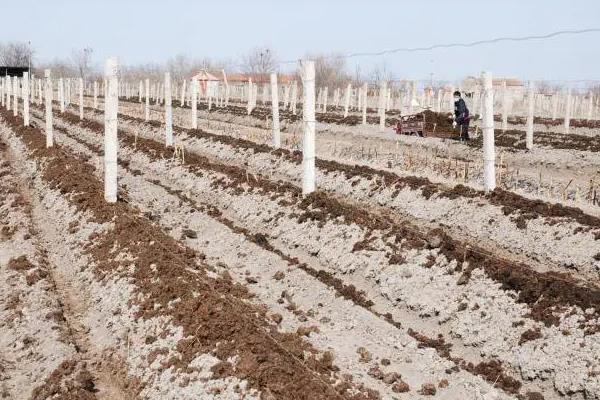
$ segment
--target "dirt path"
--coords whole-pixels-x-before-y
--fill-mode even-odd
[[[48,242],[46,236],[45,217],[46,209],[31,190],[29,185],[15,167],[19,162],[6,145],[2,155],[6,161],[7,175],[13,180],[11,189],[15,192],[28,217],[28,222],[25,223],[29,232],[27,241],[32,242],[35,253],[31,258],[39,263],[39,268],[43,268],[43,279],[48,284],[45,296],[49,296],[48,303],[56,304],[58,310],[47,312],[59,323],[58,330],[61,334],[60,339],[74,351],[54,369],[46,371],[46,380],[33,382],[28,390],[33,389],[32,398],[41,399],[63,391],[57,386],[62,385],[73,386],[69,394],[98,399],[130,399],[135,397],[121,386],[118,377],[121,367],[91,344],[88,334],[89,328],[85,325],[84,318],[87,311],[85,288],[78,284],[73,276],[65,275],[55,263],[65,263],[65,258],[57,259],[53,256],[52,243]],[[49,352],[59,351],[56,344],[45,344],[51,347],[44,350]],[[28,391],[23,391],[14,398],[26,398]],[[28,284],[33,281],[35,275],[28,275]],[[34,341],[44,341],[41,337]],[[31,307],[30,304],[23,307]],[[35,300],[40,301],[42,297]]]

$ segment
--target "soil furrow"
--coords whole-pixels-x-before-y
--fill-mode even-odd
[[[122,202],[112,205],[104,203],[100,183],[94,178],[89,166],[56,148],[46,149],[39,130],[20,127],[19,120],[5,114],[6,119],[31,150],[35,150],[35,158],[44,157],[48,164],[43,176],[51,186],[70,196],[73,205],[92,214],[94,220],[105,223],[111,221],[115,228],[95,238],[94,243],[86,251],[94,261],[96,273],[101,277],[127,276],[135,282],[135,288],[139,293],[137,318],[148,319],[166,314],[183,329],[184,335],[177,345],[177,354],[172,356],[163,366],[187,373],[194,371],[191,363],[198,354],[210,351],[222,361],[212,369],[218,378],[234,375],[247,380],[250,386],[280,398],[366,398],[374,396],[368,389],[361,390],[346,382],[335,386],[332,381],[335,368],[326,359],[322,359],[299,335],[282,334],[268,324],[264,311],[251,306],[243,300],[249,296],[245,288],[233,284],[225,277],[209,277],[204,265],[199,262],[199,255],[165,235],[147,220],[137,216],[138,211]],[[139,266],[132,274],[119,270],[119,262],[101,256],[114,247],[127,252]],[[153,244],[140,246],[151,239]],[[157,312],[156,303],[163,305]],[[231,357],[237,357],[238,361],[230,361]],[[65,164],[73,166],[65,170]]]
[[[158,157],[162,156],[166,158],[170,158],[170,154],[167,152],[163,152],[159,149],[160,145],[158,145],[155,149],[153,146],[149,146],[155,151],[152,152],[156,154],[154,156]],[[138,149],[139,149],[143,151],[143,148],[147,143],[142,140],[138,139],[137,143]],[[248,184],[249,181],[251,185],[254,181],[259,182],[262,178],[258,178],[254,177],[254,178],[248,180],[245,184]],[[125,141],[129,140],[131,142],[127,144],[132,147],[133,143],[133,142],[131,138],[127,139],[125,139]],[[245,179],[241,179],[240,181],[245,181]],[[489,370],[493,372],[493,369]]]

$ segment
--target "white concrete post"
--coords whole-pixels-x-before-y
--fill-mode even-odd
[[[323,101],[322,105],[323,109],[323,113],[325,113],[327,112],[328,94],[328,87],[326,87],[324,88],[323,97]]]
[[[59,94],[60,114],[64,113],[65,107],[65,103],[64,94],[65,96],[64,87],[64,83],[63,78],[60,78],[59,81],[58,94]]]
[[[198,89],[198,82],[196,77],[192,78],[191,96],[192,94],[191,105],[191,119],[192,119],[191,123],[192,129],[197,129],[198,127],[197,107]]]
[[[508,119],[507,111],[508,107],[507,100],[507,85],[505,79],[502,83],[502,123],[501,128],[504,133],[507,129],[508,127],[507,117]]]
[[[70,78],[68,78],[67,81],[67,101],[66,105],[69,106],[72,104],[72,83]]]
[[[165,129],[166,127],[165,144],[167,148],[173,146],[173,137],[172,114],[171,86],[170,73],[166,72],[164,78],[165,80],[164,85],[165,107]]]
[[[277,77],[276,73],[271,73],[270,76],[271,91],[272,113],[272,123],[273,145],[276,149],[280,148],[281,139],[280,138],[280,131],[279,108],[278,88],[277,81]]]
[[[248,80],[248,93],[247,110],[247,114],[250,115],[252,111],[252,105],[253,91],[253,87],[252,80],[250,77]]]
[[[387,87],[385,103],[384,112],[390,110],[391,102],[391,97],[392,89],[390,86],[388,89]]]
[[[181,94],[180,101],[180,107],[184,108],[186,100],[185,94],[186,96],[186,80],[184,80],[182,84]]]
[[[364,82],[363,87],[363,91],[362,112],[362,124],[365,125],[367,124],[367,110],[368,100],[367,102],[368,96],[368,84]]]
[[[564,133],[567,134],[569,133],[570,127],[571,110],[572,102],[571,91],[570,87],[567,91],[566,103],[565,107],[564,128]]]
[[[104,131],[104,166],[105,200],[110,203],[115,203],[117,200],[117,167],[118,140],[117,133],[118,95],[118,82],[117,77],[118,63],[116,57],[111,57],[106,60],[105,67],[105,76],[108,85],[104,102],[104,118],[105,122]]]
[[[11,104],[12,98],[11,100],[12,84],[12,78],[11,76],[7,76],[5,81],[6,89],[6,107],[9,112],[11,109]]]
[[[336,88],[334,92],[334,100],[333,98],[334,105],[337,109],[338,106],[339,108],[340,88]]]
[[[589,120],[593,119],[593,103],[594,105],[593,98],[593,93],[591,92],[589,92],[589,100],[587,114],[587,119]]]
[[[297,109],[297,91],[298,87],[297,85],[297,81],[294,81],[293,84],[292,89],[291,102],[292,100],[291,107],[293,115],[296,115]]]
[[[150,102],[150,82],[148,78],[146,78],[145,81],[145,122],[149,121],[149,114],[150,108],[149,110]]]
[[[290,106],[290,86],[289,84],[284,87],[284,108],[285,110],[289,110]]]
[[[348,84],[346,90],[345,99],[344,114],[344,118],[348,117],[349,108],[350,102],[351,84]]]
[[[93,86],[93,107],[94,109],[98,109],[98,82],[96,81],[94,81]]]
[[[0,104],[3,108],[5,105],[5,101],[6,81],[6,77],[2,78],[0,78]]]
[[[491,73],[487,72],[482,72],[482,78],[483,84],[484,110],[482,126],[483,138],[484,179],[484,188],[486,192],[494,190],[496,186],[495,177],[495,155],[494,132],[494,117],[493,106],[494,98]]]
[[[528,114],[527,118],[526,139],[526,148],[531,151],[533,147],[533,138],[534,116],[534,107],[535,101],[534,86],[530,82],[528,92]]]
[[[83,89],[84,84],[83,82],[83,78],[79,78],[79,108],[80,120],[83,120],[84,116],[83,92],[84,88]]]
[[[309,194],[315,191],[315,130],[316,126],[315,115],[315,70],[314,61],[301,61],[301,72],[303,87],[303,129],[304,133],[303,138],[303,195]]]
[[[46,134],[46,147],[53,147],[53,125],[52,106],[53,90],[51,78],[51,70],[47,68],[44,72],[45,80],[45,118],[46,128],[45,126]]]
[[[225,107],[228,107],[229,103],[230,92],[230,88],[228,82],[226,73],[224,69],[222,71],[224,86],[225,84]]]
[[[379,118],[380,116],[379,131],[384,133],[385,129],[385,104],[387,89],[387,85],[385,81],[381,81],[380,85],[379,102]]]
[[[552,119],[555,120],[557,115],[558,109],[558,105],[559,101],[558,97],[558,93],[553,93],[552,98]]]
[[[29,83],[30,83],[29,78],[29,73],[24,71],[23,76],[23,96],[24,108],[23,112],[24,126],[29,126],[30,124],[29,100],[29,94],[30,90]]]
[[[18,115],[18,108],[19,88],[19,79],[18,77],[14,77],[13,82],[13,115],[16,116]]]
[[[142,80],[139,81],[138,94],[138,99],[139,103],[142,103],[142,96],[144,89],[144,85]]]

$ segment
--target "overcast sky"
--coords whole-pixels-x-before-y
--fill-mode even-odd
[[[116,55],[123,64],[162,62],[180,53],[193,57],[229,58],[239,61],[239,56],[256,46],[270,46],[282,60],[296,59],[309,52],[341,52],[374,51],[398,47],[411,47],[453,42],[466,42],[503,36],[542,34],[558,30],[600,28],[600,0],[492,0],[381,1],[337,0],[255,1],[111,0],[94,1],[72,0],[35,1],[29,0],[3,1],[1,9],[0,40],[31,41],[38,61],[48,61],[55,58],[68,57],[73,49],[89,46],[94,50],[93,57],[98,64],[108,55]],[[526,79],[552,79],[559,80],[600,79],[600,32],[575,36],[567,36],[540,41],[486,45],[465,49],[448,49],[419,53],[405,53],[349,60],[349,69],[354,70],[355,62],[365,71],[383,64],[393,72],[394,78],[429,79],[432,72],[435,79],[455,79],[487,69],[497,76],[514,76]]]

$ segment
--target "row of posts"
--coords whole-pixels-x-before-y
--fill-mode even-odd
[[[117,76],[118,64],[116,58],[110,58],[106,61],[104,86],[105,102],[105,135],[104,139],[105,153],[105,197],[107,202],[115,202],[117,198],[117,122],[119,87]],[[315,156],[316,98],[314,61],[302,61],[300,65],[303,88],[303,193],[307,194],[315,191]],[[484,187],[487,192],[495,188],[494,107],[494,93],[491,74],[483,72],[481,78],[482,87],[481,96],[484,172]],[[24,100],[23,114],[24,125],[29,126],[30,82],[34,81],[26,71],[20,83],[18,78],[5,77],[0,88],[2,105],[17,114],[19,93]],[[270,86],[272,114],[272,146],[278,149],[281,145],[279,113],[280,108],[277,75],[273,72],[270,76]],[[165,145],[169,147],[173,146],[173,124],[171,78],[169,73],[165,73],[164,82]],[[45,100],[46,144],[50,148],[53,144],[53,129],[52,112],[53,88],[50,70],[45,70],[44,90]],[[533,147],[534,106],[536,98],[533,85],[530,85],[527,92],[527,106],[526,145],[529,150]],[[385,116],[389,92],[386,82],[382,82],[379,89],[379,126],[381,130],[385,129]],[[198,95],[198,81],[194,78],[190,87],[191,107],[191,126],[196,130],[198,121],[197,105]],[[149,120],[149,97],[150,83],[147,78],[139,87],[145,89],[145,119]],[[367,100],[367,85],[360,89],[363,123],[366,118]],[[62,79],[59,79],[58,89],[59,105],[62,114],[65,107],[65,93]],[[502,124],[504,128],[507,121],[506,90],[502,90]],[[79,85],[79,106],[80,118],[83,119],[83,103],[84,85],[81,79]],[[565,105],[566,111],[565,126],[567,130],[571,103],[569,91]],[[345,105],[345,114],[349,106],[351,86],[346,87]],[[256,100],[251,94],[254,90],[250,80],[248,103],[249,108]],[[322,109],[326,110],[327,89],[321,95]],[[94,81],[94,107],[97,107],[98,84]],[[41,93],[41,81],[37,79],[38,88]],[[185,86],[181,97],[185,99]]]
[[[118,72],[118,62],[116,58],[112,57],[105,62],[104,137],[104,186],[105,200],[110,203],[115,203],[117,199],[117,161],[118,145],[117,130],[119,93]],[[304,129],[303,158],[303,194],[312,193],[315,189],[315,75],[314,62],[306,61],[301,64],[302,68],[304,109],[303,116]],[[20,93],[23,100],[23,107],[24,125],[29,127],[29,103],[31,98],[29,91],[29,74],[25,72],[21,84],[18,79],[8,77],[3,80],[0,90],[2,106],[6,105],[9,111],[12,107],[15,117],[18,112],[18,101]],[[45,125],[46,144],[47,148],[53,147],[53,114],[52,110],[53,90],[51,71],[48,69],[44,71]],[[164,84],[165,92],[165,145],[169,147],[173,146],[171,82],[170,74],[166,72]],[[277,81],[276,75],[272,73],[271,78],[273,113],[273,144],[276,149],[280,147],[280,134],[278,106]],[[197,128],[197,85],[194,80],[191,87],[192,105],[192,127]],[[59,106],[62,114],[64,111],[64,92],[61,79],[59,83]],[[80,117],[83,118],[83,84],[80,84],[79,103]],[[94,105],[96,106],[97,85],[94,83]],[[148,94],[149,83],[147,79],[145,83],[146,94]],[[147,106],[149,96],[145,96]],[[17,85],[23,88],[20,92]],[[10,78],[10,90],[8,84]]]

